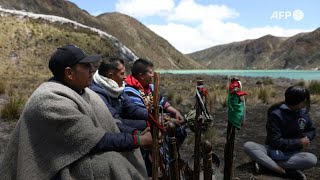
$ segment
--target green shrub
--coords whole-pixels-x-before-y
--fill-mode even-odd
[[[9,100],[4,106],[1,110],[1,117],[5,119],[10,120],[19,119],[21,113],[24,105],[25,103],[25,99],[20,96],[18,96],[12,93],[10,93],[9,96]]]
[[[320,94],[320,82],[318,81],[313,80],[313,81],[310,82],[309,87],[308,87],[311,94]]]
[[[262,85],[263,84],[261,80],[257,80],[256,83],[258,85]]]

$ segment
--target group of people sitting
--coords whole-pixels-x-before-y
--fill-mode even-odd
[[[75,45],[67,45],[57,49],[50,58],[49,67],[54,77],[39,86],[30,97],[13,132],[7,149],[0,166],[0,179],[148,179],[151,175],[151,163],[150,156],[153,141],[148,120],[149,112],[153,106],[153,64],[145,59],[139,59],[134,62],[129,76],[126,76],[124,61],[119,57],[102,59],[97,72],[92,64],[102,58],[97,55],[88,55]],[[299,169],[305,169],[315,166],[317,162],[316,156],[310,153],[300,151],[309,144],[315,136],[315,131],[308,113],[310,105],[310,94],[306,88],[294,86],[288,89],[285,94],[285,102],[274,105],[268,110],[267,135],[266,146],[249,141],[244,145],[245,151],[256,163],[257,168],[261,166],[268,168],[280,174],[284,174],[291,177],[304,176]],[[187,135],[184,128],[185,121],[180,112],[170,105],[164,97],[160,96],[160,106],[163,111],[173,116],[172,120],[176,125],[176,136],[179,145]]]
[[[154,89],[152,84],[153,74],[153,64],[145,59],[139,59],[134,62],[132,68],[132,74],[127,77],[124,62],[120,57],[103,59],[96,72],[93,64],[102,58],[98,55],[88,55],[78,47],[74,45],[67,45],[56,49],[49,61],[49,68],[53,74],[52,78],[38,87],[28,100],[12,135],[0,167],[0,179],[147,179],[151,174],[151,163],[150,156],[153,142],[148,119],[153,102],[152,94]],[[179,111],[172,107],[162,96],[159,103],[164,112],[173,116],[172,120],[176,125],[177,139],[183,141],[186,136],[185,130],[182,125],[186,122]]]

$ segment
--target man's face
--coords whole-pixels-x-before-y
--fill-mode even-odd
[[[153,68],[151,67],[147,67],[147,72],[146,72],[140,76],[141,78],[139,80],[140,84],[144,87],[146,87],[153,82],[152,81],[154,75]]]
[[[117,67],[117,70],[113,70],[111,76],[110,76],[112,80],[114,80],[119,86],[120,87],[124,86],[123,85],[123,81],[125,80],[126,76],[126,70],[123,64],[119,63]]]
[[[71,68],[71,72],[69,76],[69,83],[72,88],[76,90],[81,90],[91,85],[93,74],[95,70],[92,64],[90,63],[80,63]]]

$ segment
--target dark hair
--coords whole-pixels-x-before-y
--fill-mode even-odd
[[[285,103],[288,105],[296,105],[300,103],[305,100],[310,101],[310,95],[309,91],[305,88],[301,86],[292,86],[288,88],[285,93]]]
[[[131,70],[132,75],[135,77],[141,73],[142,74],[146,73],[148,71],[148,67],[153,67],[153,63],[151,61],[141,58],[138,59],[134,62],[132,67]]]
[[[308,113],[310,109],[310,95],[309,90],[301,86],[292,86],[288,88],[285,93],[285,101],[274,104],[268,109],[268,114],[269,116],[272,111],[280,106],[285,103],[285,104],[290,105],[296,105],[306,100],[306,112],[304,113]]]
[[[105,59],[100,63],[98,71],[98,73],[103,76],[111,70],[120,70],[117,68],[119,64],[125,65],[124,64],[124,60],[119,57],[109,57]]]

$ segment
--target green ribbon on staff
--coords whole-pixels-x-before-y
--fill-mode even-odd
[[[241,82],[237,79],[233,78],[235,79],[232,79],[229,86],[228,101],[228,121],[238,129],[240,129],[243,123],[245,115],[245,105],[244,98],[242,99],[241,97],[245,95],[247,95],[247,93],[243,91],[241,91]]]

